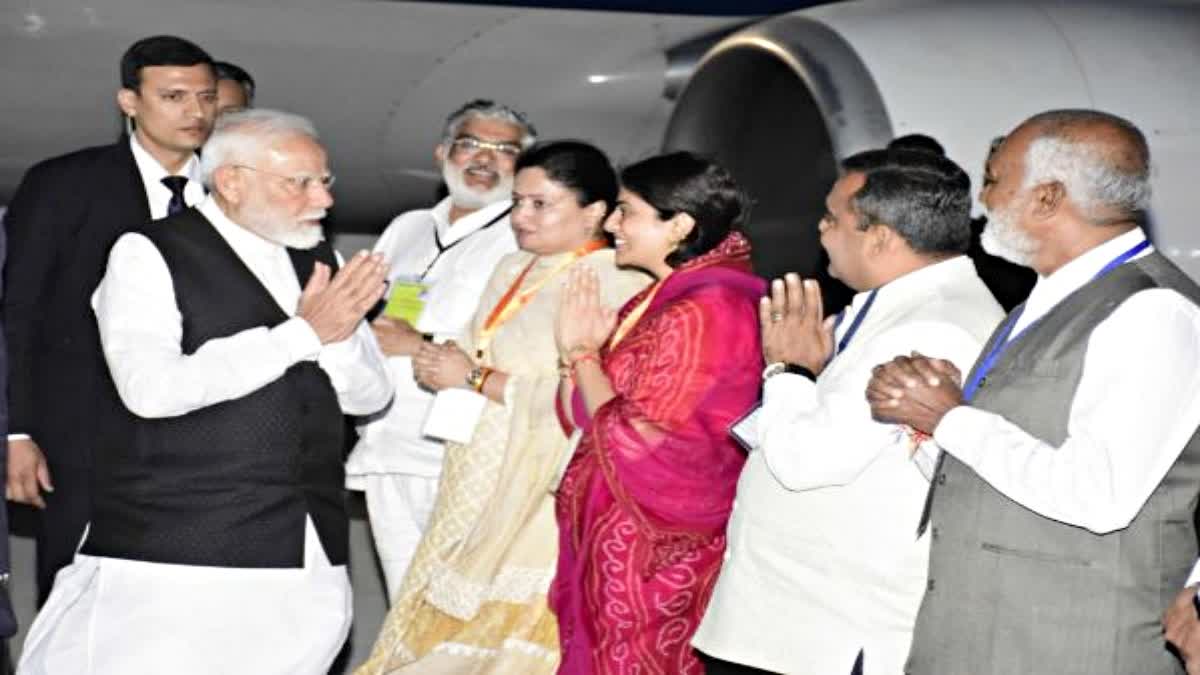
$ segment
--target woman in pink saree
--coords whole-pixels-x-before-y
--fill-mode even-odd
[[[564,375],[560,414],[566,432],[578,431],[578,443],[558,490],[556,512],[560,534],[559,562],[549,602],[558,619],[562,654],[559,675],[610,674],[676,675],[703,672],[689,643],[705,610],[725,549],[725,528],[745,455],[728,434],[729,426],[754,405],[759,393],[761,361],[757,306],[766,284],[751,273],[748,242],[739,231],[748,200],[724,169],[685,152],[648,159],[624,169],[617,210],[604,227],[615,236],[617,264],[642,268],[658,280],[615,312],[600,305],[596,277],[583,273],[570,276],[558,320],[558,340]]]

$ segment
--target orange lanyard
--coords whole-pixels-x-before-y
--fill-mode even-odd
[[[477,358],[481,358],[500,327],[530,303],[539,290],[549,281],[583,256],[607,246],[603,239],[590,240],[582,246],[570,252],[567,257],[528,289],[520,291],[522,284],[538,260],[537,256],[529,263],[501,298],[489,314],[480,332],[476,345]]]
[[[657,293],[661,288],[666,278],[655,283],[653,287],[642,301],[631,311],[626,316],[618,326],[610,339],[608,347],[610,351],[615,348],[618,344],[632,329],[648,309]]]

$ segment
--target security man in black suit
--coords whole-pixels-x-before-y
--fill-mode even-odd
[[[7,498],[42,509],[37,542],[39,604],[47,597],[57,570],[70,563],[90,515],[90,471],[95,441],[104,423],[97,411],[108,409],[96,399],[111,390],[89,299],[103,275],[110,247],[121,234],[146,222],[178,212],[203,198],[196,153],[211,131],[216,109],[216,82],[211,57],[197,45],[175,36],[155,36],[138,41],[123,54],[117,103],[133,131],[113,144],[85,149],[38,163],[26,173],[4,217],[10,244],[3,307],[10,373]]]
[[[0,539],[0,673],[7,675],[12,672],[9,657],[8,640],[16,633],[17,627],[16,619],[8,589],[10,574],[10,553],[7,536]],[[7,381],[8,366],[3,333],[0,331],[0,384]],[[8,425],[7,418],[6,391],[0,386],[0,434],[6,434]],[[7,533],[8,529],[7,509],[0,509],[0,534]],[[3,228],[0,226],[0,266],[5,258],[6,244]],[[5,447],[0,445],[0,469],[4,468]],[[4,210],[0,207],[0,224],[4,223]],[[2,282],[0,282],[0,297],[3,296]]]

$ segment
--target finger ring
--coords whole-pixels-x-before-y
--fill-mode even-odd
[[[770,314],[770,320],[773,322],[779,322],[783,320],[784,316],[783,312],[779,311],[772,311]]]

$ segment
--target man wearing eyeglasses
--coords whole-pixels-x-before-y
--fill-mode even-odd
[[[119,237],[92,301],[113,394],[97,401],[117,401],[98,440],[91,525],[75,561],[62,571],[24,646],[22,673],[266,673],[282,675],[325,674],[348,634],[352,598],[347,574],[348,522],[343,500],[342,414],[371,414],[385,405],[393,391],[384,358],[363,316],[384,294],[385,269],[381,256],[360,253],[341,267],[319,224],[332,202],[326,156],[308,120],[287,113],[258,109],[223,115],[204,150],[201,173],[211,195],[196,207]]]
[[[386,311],[371,324],[389,363],[397,389],[391,407],[360,426],[360,440],[347,461],[347,488],[364,491],[372,530],[390,601],[398,590],[433,507],[442,461],[443,443],[420,433],[433,396],[418,386],[412,376],[411,358],[424,339],[456,339],[465,331],[487,281],[500,258],[517,249],[508,218],[515,161],[520,152],[534,142],[535,129],[519,112],[489,100],[472,100],[448,116],[434,154],[449,194],[431,209],[412,210],[395,217],[374,248],[388,260],[390,289]]]
[[[108,250],[119,234],[197,202],[205,196],[198,175],[196,151],[210,134],[215,113],[216,87],[210,56],[196,44],[173,36],[154,36],[137,41],[127,49],[120,61],[121,82],[115,100],[132,131],[111,144],[83,149],[36,164],[26,173],[11,202],[6,221],[9,247],[4,308],[10,378],[7,499],[39,508],[37,539],[37,580],[39,603],[49,592],[57,571],[71,562],[89,517],[90,477],[95,439],[103,421],[94,400],[106,375],[88,299],[102,275]]]

